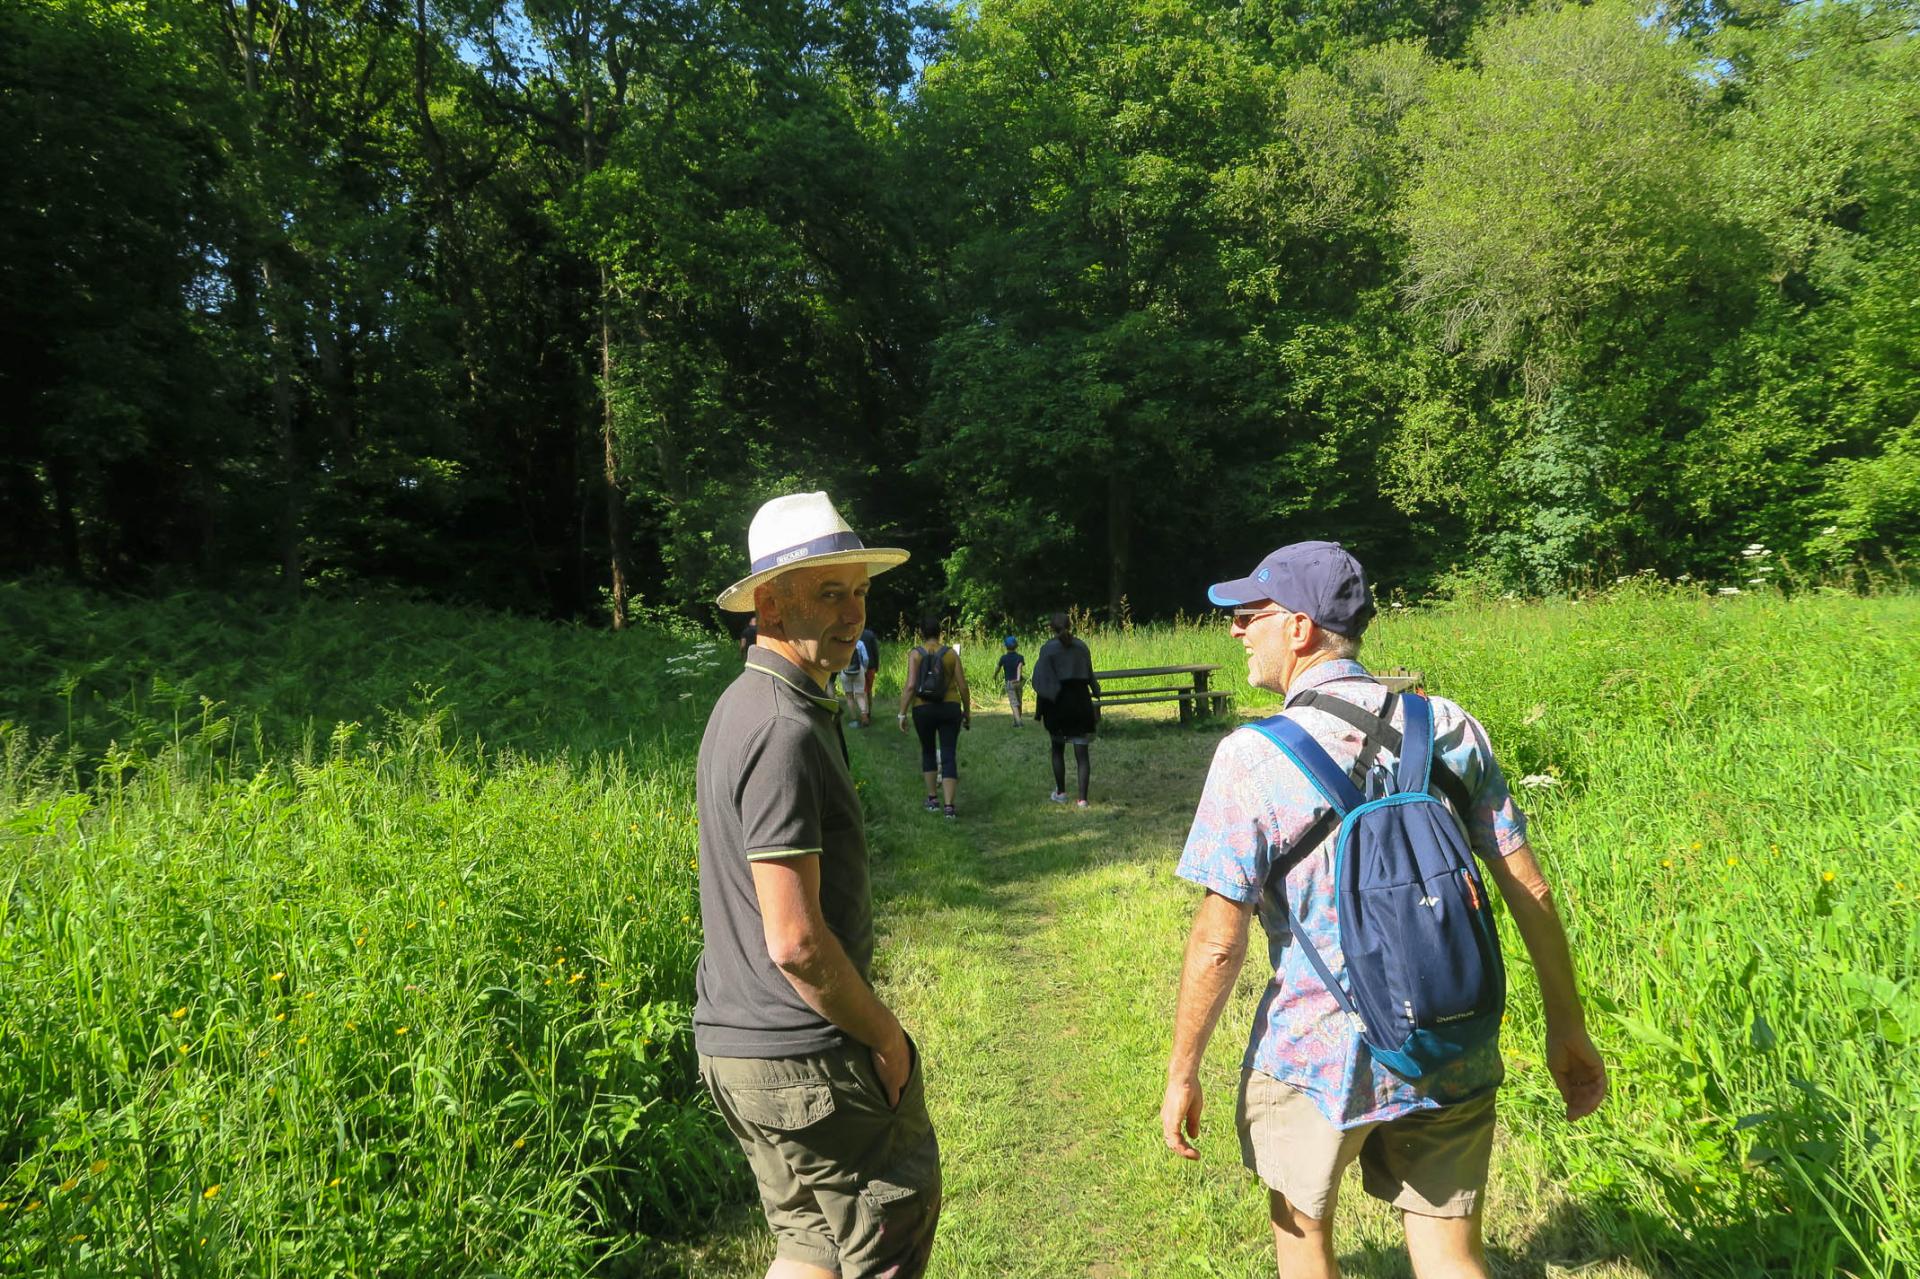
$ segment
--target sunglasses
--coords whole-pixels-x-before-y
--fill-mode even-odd
[[[1276,605],[1270,605],[1265,607],[1253,608],[1236,608],[1231,611],[1230,616],[1232,624],[1244,626],[1261,617],[1278,613],[1285,614],[1291,611]]]

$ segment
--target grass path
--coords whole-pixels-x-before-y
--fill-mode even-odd
[[[943,1279],[1271,1276],[1262,1192],[1239,1166],[1231,1109],[1239,1056],[1264,971],[1251,960],[1207,1058],[1208,1108],[1197,1168],[1164,1151],[1156,1124],[1180,954],[1195,896],[1172,871],[1218,732],[1182,731],[1169,714],[1110,721],[1094,748],[1093,807],[1083,812],[1050,803],[1045,733],[1031,725],[1015,730],[1003,705],[985,707],[961,742],[960,820],[951,823],[921,811],[915,740],[894,731],[887,709],[850,743],[870,816],[881,943],[875,979],[926,1053],[930,1105],[942,1140],[947,1200],[933,1275]],[[1499,1147],[1490,1230],[1500,1274],[1625,1276],[1644,1273],[1581,1257],[1581,1227],[1510,1139]],[[1396,1223],[1350,1182],[1343,1210],[1343,1263],[1351,1276],[1407,1276]],[[680,1263],[693,1277],[757,1276],[771,1251],[757,1214],[744,1210]],[[1527,1045],[1514,1044],[1509,1072],[1525,1080]]]

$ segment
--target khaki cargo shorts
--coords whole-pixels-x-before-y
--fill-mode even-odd
[[[1494,1092],[1463,1103],[1343,1130],[1335,1128],[1310,1097],[1262,1072],[1244,1070],[1236,1111],[1244,1165],[1300,1212],[1323,1221],[1347,1165],[1359,1158],[1365,1192],[1405,1211],[1431,1217],[1467,1217],[1475,1213],[1486,1187],[1494,1129]]]
[[[938,1145],[925,1103],[922,1062],[916,1046],[909,1077],[897,1107],[888,1107],[868,1049],[855,1044],[795,1059],[699,1058],[701,1076],[754,1171],[766,1217],[776,1237],[776,1256],[840,1272],[844,1279],[918,1279],[928,1264],[942,1200]]]

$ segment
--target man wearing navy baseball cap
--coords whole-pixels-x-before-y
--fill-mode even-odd
[[[1337,1272],[1331,1233],[1337,1190],[1347,1164],[1359,1160],[1366,1192],[1399,1208],[1415,1273],[1467,1278],[1487,1274],[1480,1226],[1502,1070],[1497,1037],[1432,1071],[1408,1079],[1378,1060],[1302,943],[1341,970],[1332,811],[1300,763],[1251,725],[1225,737],[1217,751],[1176,873],[1205,889],[1187,945],[1161,1121],[1167,1147],[1193,1160],[1204,1102],[1198,1076],[1204,1051],[1245,959],[1251,917],[1258,912],[1269,937],[1270,980],[1245,1055],[1235,1111],[1243,1161],[1266,1185],[1280,1273],[1291,1279],[1331,1279]],[[1210,601],[1232,611],[1231,632],[1247,653],[1249,683],[1284,696],[1283,712],[1354,780],[1397,764],[1407,726],[1405,699],[1372,678],[1356,657],[1375,608],[1363,569],[1338,542],[1314,541],[1280,547],[1246,576],[1211,586]],[[1606,1095],[1606,1070],[1587,1032],[1565,933],[1518,810],[1480,724],[1454,703],[1432,697],[1432,791],[1453,811],[1490,880],[1498,887],[1534,963],[1545,1007],[1545,1060],[1572,1120],[1593,1112]]]

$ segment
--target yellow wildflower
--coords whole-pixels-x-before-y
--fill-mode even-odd
[[[24,1205],[24,1211],[29,1212],[33,1212],[42,1206],[41,1200],[31,1200]]]
[[[269,980],[273,982],[279,982],[283,980],[286,975],[284,971],[278,971],[270,975]]]
[[[352,1021],[348,1021],[344,1023],[347,1030],[357,1030],[357,1023]]]
[[[77,1233],[70,1236],[67,1242],[72,1243],[84,1242],[89,1237],[83,1233]]]
[[[182,1043],[178,1046],[178,1050],[182,1055],[186,1054],[190,1051],[188,1043]]]
[[[171,1015],[172,1019],[177,1020],[183,1019],[188,1010],[184,1005],[174,1011]]]
[[[70,1177],[59,1184],[59,1190],[63,1192],[71,1191],[78,1186],[78,1177]]]
[[[328,1182],[328,1188],[334,1188],[339,1186],[343,1179],[337,1175]]]
[[[274,1020],[277,1022],[285,1022],[287,1015],[284,1011],[276,1014]]]
[[[303,1033],[296,1041],[297,1045],[305,1045],[309,1040],[309,1036]]]
[[[98,1159],[91,1164],[89,1168],[90,1175],[98,1175],[106,1171],[109,1167],[109,1161],[102,1159]]]
[[[207,1187],[203,1192],[202,1196],[203,1200],[211,1200],[219,1195],[221,1188],[221,1183],[216,1183]]]
[[[569,979],[569,985],[579,982],[585,977],[583,973],[575,972]]]
[[[524,1148],[526,1141],[524,1137],[515,1139],[514,1146],[515,1150]]]
[[[5,1211],[11,1208],[12,1204],[11,1201],[0,1201],[0,1211]]]
[[[1701,850],[1703,846],[1700,842],[1695,842],[1690,845],[1690,851],[1694,851],[1696,852]]]
[[[1738,865],[1738,858],[1734,856],[1728,856],[1726,860],[1727,867],[1733,867]]]
[[[1664,858],[1661,864],[1663,868],[1672,868],[1673,862],[1671,858]]]
[[[403,1036],[409,1033],[409,1026],[401,1026],[396,1029],[395,1034],[399,1036]]]
[[[1828,883],[1834,883],[1836,876],[1835,872],[1831,870],[1823,871],[1822,878],[1823,882]]]

